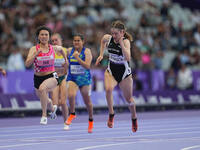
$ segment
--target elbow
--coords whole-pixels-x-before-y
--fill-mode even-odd
[[[25,63],[25,67],[29,67],[28,63],[26,61]]]
[[[131,57],[129,56],[125,58],[127,59],[126,60],[129,62],[131,61]]]
[[[25,65],[25,67],[28,67],[26,68],[30,67],[30,62],[29,64],[26,60]]]
[[[90,65],[86,65],[85,67],[86,69],[90,69],[91,66]]]
[[[87,66],[86,69],[90,69],[90,66]]]

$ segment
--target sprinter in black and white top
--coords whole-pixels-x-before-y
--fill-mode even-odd
[[[132,116],[132,131],[136,133],[138,127],[136,113],[135,103],[132,95],[133,87],[133,83],[131,69],[129,65],[129,62],[131,58],[130,45],[130,41],[132,41],[132,36],[128,33],[126,31],[124,24],[120,21],[116,21],[112,23],[111,30],[111,35],[109,34],[105,34],[102,39],[101,42],[100,50],[100,54],[96,61],[96,66],[100,63],[103,58],[104,50],[107,48],[109,55],[109,62],[107,70],[105,72],[104,76],[105,84],[106,96],[109,112],[109,118],[107,124],[109,128],[112,128],[114,123],[114,118],[113,99],[112,92],[116,85],[119,84],[119,86],[122,91],[125,98],[129,105],[129,108],[131,112]]]

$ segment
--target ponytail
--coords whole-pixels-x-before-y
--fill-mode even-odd
[[[127,38],[131,43],[133,40],[133,38],[131,34],[127,32],[125,32],[124,37]]]

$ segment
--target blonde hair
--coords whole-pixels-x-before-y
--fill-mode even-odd
[[[124,23],[118,20],[116,21],[114,21],[111,26],[111,28],[115,28],[120,30],[124,30],[125,32],[124,37],[125,35],[125,39],[126,38],[132,42],[133,40],[133,39],[132,35],[127,32],[125,27]]]

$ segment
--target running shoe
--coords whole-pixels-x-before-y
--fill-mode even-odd
[[[70,115],[65,123],[67,124],[65,125],[70,125],[72,121],[72,120],[76,118],[76,115],[70,114]]]
[[[64,130],[69,130],[69,125],[68,125],[64,123]]]
[[[89,119],[88,126],[88,133],[92,133],[93,127],[93,121],[90,121]]]
[[[53,105],[53,109],[54,111],[49,113],[50,116],[52,120],[56,119],[57,117],[56,113],[57,109],[57,105]]]
[[[47,117],[42,116],[40,122],[40,124],[45,125],[47,124]]]
[[[133,119],[132,120],[132,131],[135,132],[137,131],[138,127],[138,125],[137,118]]]
[[[109,118],[107,122],[107,126],[110,128],[113,128],[114,122],[114,115],[116,114],[109,114]]]

